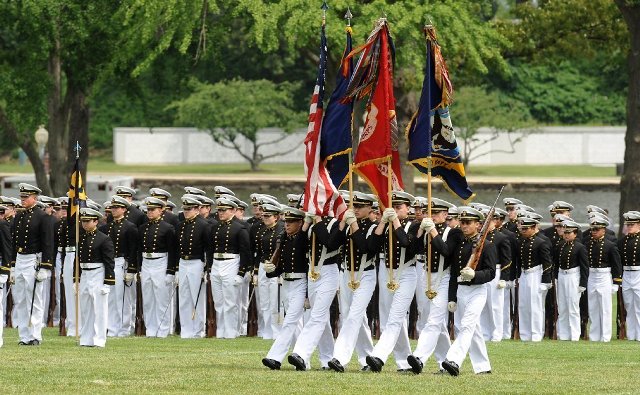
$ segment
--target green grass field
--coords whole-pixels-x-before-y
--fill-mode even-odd
[[[226,174],[231,175],[251,175],[256,173],[250,171],[249,163],[211,164],[165,165],[117,165],[109,158],[100,157],[95,159],[91,159],[88,166],[90,173],[99,174],[117,174],[121,175],[142,174],[166,174],[170,175],[183,174],[195,175],[199,174],[206,175]],[[468,177],[481,176],[527,177],[616,177],[614,166],[600,166],[532,165],[486,166],[478,165],[467,168]],[[266,163],[262,165],[259,174],[269,175],[304,176],[302,158],[300,163]],[[32,173],[31,167],[28,163],[21,167],[16,161],[0,162],[0,173]],[[416,170],[416,176],[420,174]]]
[[[314,357],[312,372],[296,372],[285,360],[282,371],[270,371],[260,363],[272,342],[251,337],[229,340],[208,339],[186,340],[175,337],[165,339],[129,338],[108,340],[106,349],[78,347],[73,338],[58,337],[56,329],[44,329],[44,344],[38,347],[18,346],[17,330],[6,329],[4,335],[5,344],[0,350],[2,390],[8,393],[228,393],[238,394],[339,393],[367,394],[380,393],[462,393],[485,394],[508,393],[534,394],[638,393],[637,379],[640,368],[640,342],[614,341],[607,343],[544,341],[536,344],[511,341],[487,344],[494,374],[477,376],[473,374],[468,359],[464,363],[460,377],[430,374],[437,368],[431,359],[420,376],[397,373],[392,359],[388,360],[383,373],[359,372],[355,358],[343,374],[318,370],[320,362]]]

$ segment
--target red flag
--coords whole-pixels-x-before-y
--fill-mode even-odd
[[[323,106],[325,75],[327,56],[325,29],[323,24],[321,32],[321,39],[320,60],[316,84],[311,102],[308,129],[305,141],[306,150],[305,155],[305,173],[307,180],[305,188],[303,210],[309,213],[324,216],[330,215],[340,220],[347,209],[346,203],[333,184],[329,173],[326,167],[326,161],[321,161],[321,131],[323,115]]]
[[[395,108],[395,100],[393,92],[392,69],[392,47],[390,43],[390,37],[386,21],[382,21],[370,36],[368,42],[359,49],[365,51],[359,60],[353,75],[359,75],[358,67],[365,67],[369,70],[360,71],[360,75],[366,74],[376,79],[365,78],[351,82],[357,84],[349,89],[354,95],[364,90],[359,87],[375,84],[368,106],[368,114],[354,161],[354,169],[368,184],[372,190],[378,197],[382,208],[390,207],[388,182],[389,172],[389,162],[391,162],[391,177],[393,190],[403,190],[398,149],[398,142],[399,136]],[[377,77],[371,74],[377,70]]]

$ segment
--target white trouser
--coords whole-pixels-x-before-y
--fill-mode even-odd
[[[625,310],[626,308],[626,333],[627,339],[640,341],[640,271],[632,271],[626,270],[623,275],[622,288]]]
[[[48,324],[49,309],[51,301],[50,302],[51,284],[52,277],[46,279],[41,282],[42,293],[43,305],[43,327],[46,327]]]
[[[504,289],[498,289],[498,283],[500,280],[500,268],[497,266],[495,278],[487,284],[487,299],[481,314],[480,323],[484,340],[487,341],[502,341],[503,332],[503,325],[502,327],[503,320],[504,300],[505,298]]]
[[[531,272],[522,271],[519,281],[519,298],[518,302],[519,314],[519,327],[520,337],[522,341],[541,341],[544,334],[544,295],[541,289],[542,267],[537,265]]]
[[[123,314],[121,331],[118,335],[118,337],[124,337],[129,336],[133,334],[135,329],[135,323],[136,305],[137,293],[136,282],[132,280],[132,282],[124,284],[124,307]]]
[[[460,316],[460,324],[459,331],[456,338],[448,352],[446,358],[461,367],[468,352],[475,373],[490,371],[491,367],[487,352],[486,346],[481,332],[480,323],[480,318],[481,312],[486,302],[487,284],[479,285],[459,285],[457,292],[457,310],[455,314]]]
[[[610,272],[596,272],[590,271],[587,286],[588,306],[590,326],[589,331],[589,340],[594,341],[610,342],[612,331],[612,277]]]
[[[141,276],[141,282],[143,306],[143,314],[147,337],[168,337],[172,323],[169,308],[173,286],[173,284],[167,285],[166,282],[167,256],[155,259],[149,259],[143,258],[140,276]]]
[[[53,312],[53,322],[54,326],[58,326],[60,321],[60,307],[61,307],[60,303],[61,297],[60,291],[61,291],[60,286],[62,266],[63,264],[62,260],[62,256],[60,252],[57,251],[55,261],[55,296],[56,304],[55,308]]]
[[[339,313],[339,317],[338,321],[340,330],[340,332],[342,327],[344,319],[346,319],[351,301],[351,296],[350,289],[348,286],[350,279],[350,271],[348,267],[347,270],[343,270],[339,272],[339,284],[338,295]]]
[[[344,299],[349,302],[347,310],[341,310],[342,324],[340,331],[335,343],[333,355],[345,368],[351,359],[354,349],[358,352],[358,361],[362,367],[366,365],[366,356],[373,352],[373,344],[367,318],[366,311],[376,286],[376,270],[362,271],[359,287],[354,291],[347,287],[346,291],[342,290]],[[350,274],[349,271],[345,271],[348,278]]]
[[[581,293],[579,292],[580,272],[578,267],[568,270],[559,270],[557,284],[557,295],[558,317],[556,325],[557,329],[557,336],[558,340],[564,340],[579,341],[581,330],[580,321],[580,309],[579,304]]]
[[[418,261],[416,265],[416,291],[415,295],[416,299],[417,314],[416,329],[419,334],[422,331],[427,322],[429,314],[429,308],[430,301],[426,295],[427,285],[426,283],[427,273],[425,269],[425,263]],[[432,273],[432,285],[436,273]]]
[[[320,278],[316,281],[308,281],[308,288],[309,301],[311,306],[309,318],[305,324],[297,340],[294,348],[292,352],[299,355],[305,362],[308,370],[310,368],[310,362],[311,356],[316,347],[318,346],[321,366],[326,368],[333,355],[334,347],[334,343],[330,319],[330,308],[334,298],[338,289],[339,277],[339,271],[336,264],[323,266],[320,270]]]
[[[108,320],[107,335],[111,337],[120,336],[123,331],[123,319],[124,287],[125,289],[124,280],[125,262],[124,257],[115,257],[114,262],[115,284],[112,288],[108,296]]]
[[[7,285],[2,289],[1,293],[1,297],[3,306],[7,306],[7,301],[8,295],[11,289],[7,281]],[[2,327],[6,326],[7,322],[6,323],[6,318],[7,314],[5,313],[1,316],[0,322]]]
[[[67,252],[65,255],[63,271],[63,281],[65,294],[66,310],[66,315],[65,324],[67,331],[67,336],[72,337],[76,336],[76,330],[81,329],[76,327],[76,293],[74,290],[74,284],[75,272],[74,268],[75,264],[75,252]],[[78,321],[81,322],[81,316],[79,311],[78,314]]]
[[[104,267],[91,270],[83,270],[80,281],[80,306],[82,319],[80,337],[80,346],[90,346],[105,347],[106,343],[108,318],[108,295],[103,295],[102,290],[104,283]]]
[[[511,339],[512,325],[511,312],[512,306],[515,301],[515,287],[505,288],[505,292],[503,309],[503,339]],[[516,308],[518,306],[513,306]]]
[[[213,260],[210,276],[211,280],[210,282],[216,313],[216,338],[235,338],[239,336],[238,326],[240,297],[240,285],[235,285],[235,278],[238,274],[240,259],[236,258],[224,260]]]
[[[407,325],[407,314],[414,296],[416,287],[416,266],[406,266],[401,272],[398,278],[398,270],[394,270],[394,280],[398,282],[399,288],[393,293],[393,297],[386,324],[375,347],[371,356],[381,359],[384,364],[393,350],[396,354],[400,354],[400,358],[395,358],[399,369],[404,369],[408,368],[400,365],[406,362],[407,357],[411,352],[408,336]],[[383,289],[387,289],[386,282]]]
[[[304,302],[306,297],[307,285],[307,280],[304,278],[291,281],[284,281],[282,287],[283,294],[287,297],[283,299],[286,312],[282,326],[266,357],[267,358],[282,362],[288,351],[295,339],[296,333],[300,331],[302,327],[302,318],[304,310]]]
[[[192,260],[186,260],[180,259],[178,275],[179,277],[179,312],[181,329],[180,334],[181,338],[202,338],[205,336],[206,312],[206,289],[203,283],[204,262],[198,259]]]
[[[384,332],[389,319],[392,305],[396,293],[390,291],[387,286],[389,270],[385,265],[384,260],[382,260],[378,269],[379,309],[379,314],[381,337]],[[393,349],[394,357],[398,369],[409,369],[410,367],[406,359],[411,352],[408,334],[408,318],[406,313],[401,330],[394,348]],[[394,278],[397,282],[399,280],[396,278],[397,270],[394,270]],[[404,268],[403,273],[409,268]],[[416,271],[412,267],[414,274]],[[415,283],[413,287],[415,288]]]
[[[264,270],[264,265],[261,261],[258,272],[258,284],[255,296],[258,308],[258,326],[260,334],[263,339],[274,339],[277,337],[281,322],[278,310],[278,305],[283,300],[282,295],[278,298],[278,277],[270,278],[266,277],[266,273]],[[284,313],[282,307],[280,315]]]
[[[35,283],[35,274],[39,259],[39,254],[31,254],[27,255],[17,254],[15,266],[15,283],[12,288],[13,292],[14,308],[17,312],[16,320],[20,341],[27,342],[34,340],[42,341],[41,333],[43,326],[43,319],[44,317],[42,287],[41,283]],[[33,312],[31,315],[31,308],[33,304]]]
[[[242,284],[240,285],[239,294],[239,306],[238,327],[238,331],[239,335],[246,336],[247,334],[248,315],[249,299],[250,294],[249,291],[252,274],[252,272],[248,272],[244,275]]]
[[[450,278],[450,270],[446,269],[443,273],[439,284],[436,289],[435,279],[436,275],[432,272],[432,289],[437,292],[436,297],[430,301],[427,297],[428,303],[425,310],[427,315],[426,323],[423,327],[420,333],[417,346],[413,354],[425,363],[430,356],[434,354],[439,367],[446,356],[451,344],[449,334],[447,329],[448,319],[448,311],[447,307],[448,299],[448,290]]]

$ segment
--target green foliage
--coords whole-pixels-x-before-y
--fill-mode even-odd
[[[276,84],[267,80],[246,81],[238,79],[223,81],[213,84],[202,83],[194,80],[190,83],[194,91],[189,97],[172,103],[167,109],[175,109],[177,113],[176,122],[182,126],[191,126],[210,131],[215,139],[234,140],[236,136],[241,135],[256,143],[256,134],[259,129],[270,127],[281,128],[287,132],[304,125],[304,115],[293,110],[292,84],[288,83]]]
[[[616,89],[615,80],[608,86],[603,79],[604,73],[598,74],[602,69],[593,69],[586,71],[581,68],[575,63],[566,61],[553,64],[545,64],[533,65],[519,64],[514,67],[512,76],[509,85],[512,89],[511,96],[527,104],[532,115],[540,122],[550,124],[596,124],[617,125],[624,124],[626,93],[625,89]],[[584,66],[593,67],[595,63],[590,63]]]

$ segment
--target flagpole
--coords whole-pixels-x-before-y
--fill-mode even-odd
[[[79,341],[79,283],[79,233],[80,215],[79,198],[80,170],[78,165],[76,168],[76,175],[74,189],[75,187],[74,206],[76,207],[75,230],[75,258],[74,262],[75,282],[75,333],[76,341]],[[76,153],[76,163],[78,162],[80,149],[79,143],[77,140],[75,149]]]
[[[432,105],[431,100],[430,72],[431,70],[431,44],[428,38],[426,25],[424,30],[425,34],[427,50],[426,65],[427,72],[425,74],[427,89],[427,111],[429,111],[427,119],[429,129],[431,129],[431,119],[430,114]],[[431,267],[432,263],[432,238],[430,232],[427,236],[427,275],[426,279],[427,283],[425,294],[430,299],[434,299],[437,293],[431,289],[431,277],[432,271]],[[427,215],[430,220],[432,216],[432,167],[431,142],[429,142],[429,150],[427,158],[427,202],[428,204]],[[432,136],[430,132],[428,136]]]
[[[393,292],[397,289],[398,284],[394,281],[393,266],[393,232],[394,230],[392,221],[390,222],[388,231],[389,247],[389,280],[387,284],[387,288]],[[392,208],[392,158],[393,157],[389,156],[387,162],[388,201],[388,208]]]

